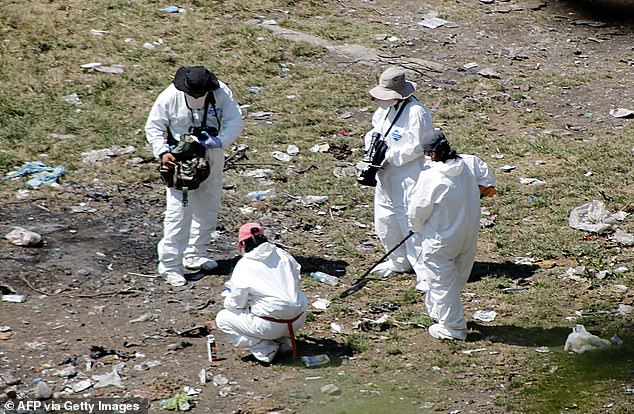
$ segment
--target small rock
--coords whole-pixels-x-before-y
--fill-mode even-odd
[[[328,384],[321,387],[321,392],[328,395],[339,395],[342,393],[341,392],[337,385],[333,384]]]
[[[50,387],[46,382],[42,381],[40,381],[35,388],[34,393],[34,398],[38,400],[46,400],[52,397],[53,393],[52,389]]]

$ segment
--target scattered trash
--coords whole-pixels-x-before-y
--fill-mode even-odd
[[[317,272],[310,272],[309,275],[318,281],[327,284],[331,286],[336,286],[338,283],[338,278],[336,277],[320,271],[315,271]]]
[[[585,327],[582,325],[576,325],[567,338],[564,347],[564,351],[572,351],[576,353],[581,353],[592,350],[597,350],[609,348],[611,344],[610,340],[603,339],[586,331]]]
[[[2,295],[2,302],[19,303],[24,303],[26,300],[26,295]]]
[[[92,381],[89,379],[85,379],[72,384],[71,388],[73,392],[78,393],[83,391],[89,388],[93,385]]]
[[[158,10],[163,11],[169,13],[185,13],[186,11],[186,10],[177,6],[175,6],[171,5],[173,6],[168,6]]]
[[[465,71],[476,68],[479,65],[475,62],[470,62],[463,65],[462,65],[460,69]]]
[[[393,312],[399,309],[399,304],[392,302],[383,302],[379,303],[369,304],[369,309],[371,313],[378,313]]]
[[[243,176],[255,178],[265,178],[273,171],[269,169],[256,169],[254,170],[246,171],[242,173]]]
[[[342,327],[338,323],[332,322],[330,325],[330,329],[332,333],[341,334],[342,332]]]
[[[180,350],[193,345],[191,342],[185,341],[181,341],[181,342],[168,345],[167,350],[168,348],[168,353],[173,353],[178,350]]]
[[[508,288],[503,288],[502,287],[501,292],[505,294],[509,294],[522,293],[528,291],[528,289],[527,288],[523,288],[507,287]]]
[[[528,178],[520,177],[519,180],[520,183],[523,184],[531,186],[540,185],[545,184],[545,182],[540,180],[536,178]]]
[[[499,79],[502,77],[501,76],[495,69],[491,68],[483,68],[482,70],[478,71],[478,75],[479,75],[486,78],[493,79]]]
[[[497,313],[498,312],[491,310],[479,310],[473,313],[473,319],[478,320],[485,322],[491,322],[496,319]]]
[[[260,201],[270,199],[276,196],[276,193],[274,189],[269,189],[265,190],[261,190],[253,191],[248,193],[243,197],[245,198],[252,201]]]
[[[483,228],[488,228],[494,226],[498,217],[498,214],[494,213],[493,214],[489,214],[485,217],[480,219],[480,227]]]
[[[330,148],[330,145],[327,143],[323,143],[325,144],[319,144],[312,147],[310,149],[311,152],[316,153],[318,152],[323,153],[328,152]]]
[[[248,118],[256,120],[264,120],[268,119],[275,114],[272,112],[265,112],[264,111],[260,112],[248,113]]]
[[[218,374],[213,377],[213,385],[216,386],[222,386],[228,384],[229,382],[228,378],[220,374]]]
[[[549,347],[543,346],[535,349],[536,352],[543,353],[549,353],[550,351]]]
[[[294,156],[298,155],[300,151],[298,146],[297,146],[293,144],[289,144],[286,151],[288,155]]]
[[[188,411],[191,407],[190,402],[191,398],[186,392],[181,392],[166,400],[161,401],[160,404],[161,408],[172,411]]]
[[[417,23],[417,25],[427,28],[431,29],[435,29],[450,23],[449,21],[436,17],[425,17],[424,16],[423,21]]]
[[[251,93],[255,94],[259,94],[261,92],[261,88],[259,87],[249,87],[247,90]]]
[[[573,20],[572,19],[571,24],[576,25],[586,25],[592,27],[602,27],[607,26],[605,22],[591,20],[577,19],[577,20]]]
[[[216,342],[215,335],[211,334],[210,334],[206,336],[208,337],[206,342],[207,348],[208,361],[210,362],[214,362],[218,360],[217,355]]]
[[[608,238],[612,241],[616,242],[625,246],[633,246],[634,244],[634,235],[630,233],[626,233],[621,230],[622,229],[618,229]]]
[[[199,371],[199,381],[201,385],[205,385],[206,384],[207,376],[206,370],[207,369],[203,368]]]
[[[327,395],[340,395],[341,391],[337,385],[330,383],[332,384],[327,384],[321,387],[321,392]]]
[[[158,315],[150,313],[145,313],[140,316],[136,318],[129,321],[130,324],[137,323],[152,321],[156,320]]]
[[[509,172],[517,168],[516,166],[506,165],[503,166],[498,168],[502,171],[505,172]]]
[[[127,154],[134,153],[137,149],[133,146],[120,147],[118,146],[112,146],[114,147],[103,149],[90,151],[81,153],[82,161],[87,164],[90,164],[105,160],[114,157]]]
[[[9,240],[13,244],[19,246],[36,246],[41,243],[42,239],[39,234],[29,230],[22,227],[13,227],[15,228],[5,235],[5,238]]]
[[[76,93],[72,93],[71,95],[63,96],[62,99],[64,102],[72,104],[81,104],[80,98],[78,94]]]
[[[58,179],[64,174],[64,166],[50,167],[39,161],[25,162],[19,170],[7,175],[2,179],[11,179],[26,175],[38,174],[36,177],[26,182],[25,186],[32,188],[37,188],[45,184],[52,185],[57,184]]]
[[[117,374],[116,368],[113,367],[112,371],[109,373],[101,375],[94,375],[90,378],[96,382],[94,385],[95,388],[101,388],[109,386],[122,386],[122,381],[121,377]]]
[[[315,308],[321,310],[325,310],[329,307],[331,303],[329,300],[323,298],[319,298],[311,305]]]
[[[107,349],[103,346],[93,345],[90,349],[90,357],[93,359],[98,359],[103,357],[107,355],[115,355],[121,359],[126,360],[130,358],[130,355],[126,352],[113,349]]]
[[[88,206],[87,203],[80,203],[79,205],[73,206],[70,207],[71,213],[92,213],[97,211],[97,209]]]
[[[274,158],[280,161],[284,162],[288,162],[291,160],[291,156],[289,154],[279,151],[275,151],[271,153]]]
[[[631,314],[634,310],[634,306],[630,305],[623,304],[619,304],[619,306],[616,312],[617,315],[622,316],[623,316]]]
[[[476,348],[478,349],[465,350],[461,351],[461,353],[469,355],[473,353],[482,352],[482,351],[486,351],[486,348]]]
[[[327,202],[329,198],[328,196],[323,196],[307,195],[309,196],[304,196],[299,199],[303,204],[308,205],[317,205],[322,204]]]
[[[534,264],[536,260],[534,258],[528,257],[516,257],[514,260],[514,264],[519,265],[532,265]]]
[[[357,171],[355,166],[341,167],[338,166],[333,168],[333,175],[338,178],[345,177],[355,177],[356,175],[356,171]]]
[[[362,320],[355,324],[355,328],[358,328],[365,332],[372,331],[378,331],[380,332],[388,330],[393,324],[389,320],[389,314],[385,314],[375,320],[372,320],[367,318],[363,318]]]
[[[79,66],[83,69],[91,69],[100,72],[112,74],[122,74],[124,71],[123,66],[119,64],[115,65],[108,66],[98,62],[89,63]]]
[[[331,361],[327,354],[320,354],[313,356],[302,356],[301,359],[304,364],[307,368],[311,368],[318,367],[326,365]]]
[[[592,232],[601,233],[611,229],[612,225],[616,223],[616,219],[610,215],[602,201],[594,200],[590,202],[574,208],[571,212],[569,218],[569,224],[571,228]]]
[[[12,331],[10,326],[4,325],[0,325],[0,340],[7,340],[11,338],[12,336]]]

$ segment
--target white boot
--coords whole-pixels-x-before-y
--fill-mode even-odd
[[[268,363],[272,362],[276,355],[280,347],[280,344],[270,340],[263,340],[258,343],[249,349],[256,359],[263,362]]]

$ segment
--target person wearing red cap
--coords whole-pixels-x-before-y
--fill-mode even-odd
[[[185,67],[178,68],[173,81],[157,98],[152,107],[145,126],[146,137],[154,154],[161,162],[163,168],[174,171],[176,159],[170,150],[185,134],[197,136],[206,149],[206,155],[211,171],[210,176],[202,182],[198,188],[188,193],[188,205],[183,206],[183,192],[173,187],[166,188],[166,208],[163,225],[163,237],[158,244],[158,272],[173,286],[185,285],[184,269],[209,271],[217,267],[217,263],[208,257],[207,249],[211,239],[211,233],[215,231],[222,192],[224,157],[223,148],[229,147],[239,136],[243,127],[242,115],[238,104],[228,86],[217,79],[215,75],[203,66]]]
[[[279,351],[292,351],[296,355],[294,332],[302,328],[306,317],[307,300],[300,286],[300,265],[288,252],[268,242],[261,225],[257,223],[246,223],[240,227],[238,237],[238,247],[242,255],[232,273],[230,280],[225,283],[224,300],[224,308],[216,315],[216,325],[235,347],[248,349],[256,359],[265,363],[271,363]]]

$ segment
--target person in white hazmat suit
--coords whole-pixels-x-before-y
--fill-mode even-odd
[[[416,233],[412,238],[422,246],[422,255],[419,261],[421,273],[417,273],[417,278],[425,278],[429,288],[425,298],[425,304],[429,315],[436,323],[429,327],[429,332],[434,338],[465,340],[467,335],[467,326],[461,301],[460,294],[470,274],[475,258],[478,237],[480,210],[480,192],[478,188],[476,177],[462,158],[453,151],[441,130],[435,130],[425,134],[422,144],[425,154],[431,158],[428,168],[421,172],[417,183],[412,192],[408,213],[410,229]]]
[[[377,172],[374,202],[374,222],[375,230],[385,250],[389,251],[406,237],[409,231],[407,216],[409,196],[425,164],[423,151],[420,145],[424,133],[433,129],[431,114],[425,105],[412,96],[416,89],[416,84],[406,79],[406,72],[397,67],[389,67],[381,74],[378,85],[368,91],[378,107],[372,118],[372,129],[365,134],[365,151],[371,146],[372,135],[378,133],[388,146],[381,170]],[[386,261],[374,267],[371,272],[386,277],[393,272],[407,272],[412,270],[412,266],[420,255],[420,248],[410,238],[405,244],[394,251]]]
[[[189,204],[183,207],[183,192],[174,188],[166,188],[166,207],[163,225],[163,238],[158,244],[158,273],[174,286],[185,285],[184,269],[209,271],[217,267],[217,263],[207,256],[207,249],[216,226],[222,193],[224,158],[223,148],[229,147],[239,136],[243,127],[242,115],[238,104],[228,86],[217,79],[215,75],[203,66],[179,67],[173,82],[158,96],[151,109],[145,127],[146,137],[155,156],[160,160],[163,167],[174,171],[176,158],[170,152],[170,145],[175,145],[183,134],[193,134],[205,146],[211,172],[209,177],[188,194]]]
[[[257,223],[246,223],[239,229],[238,246],[243,255],[236,265],[223,293],[224,298],[224,308],[216,315],[216,325],[235,347],[248,348],[255,358],[265,363],[272,362],[278,352],[291,351],[296,358],[295,332],[303,327],[306,317],[307,300],[300,287],[300,273],[301,267],[289,253],[267,241],[261,225]]]

